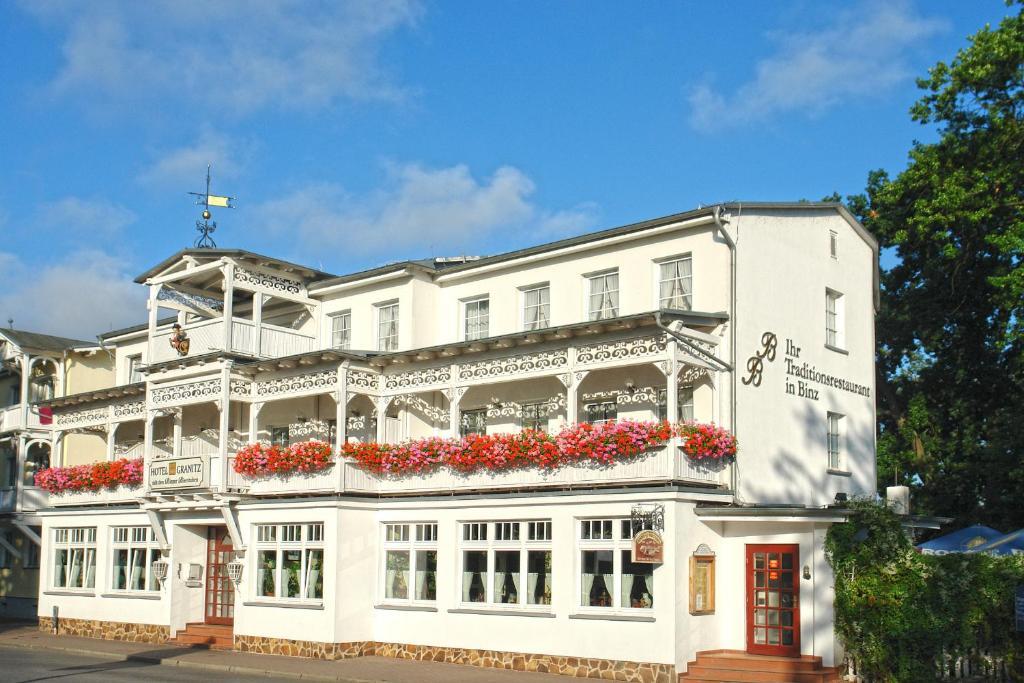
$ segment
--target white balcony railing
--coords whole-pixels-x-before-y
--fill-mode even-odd
[[[0,409],[0,432],[17,430],[23,428],[23,417],[22,408],[19,404]]]
[[[316,337],[287,328],[264,323],[257,327],[252,321],[232,319],[232,332],[231,349],[225,349],[224,324],[223,319],[213,319],[187,324],[184,328],[190,340],[189,355],[193,356],[226,350],[266,358],[287,356],[314,350],[316,346]],[[151,364],[178,359],[177,351],[170,346],[171,328],[157,330],[153,337],[153,356]]]
[[[143,489],[141,485],[132,487],[121,486],[111,489],[103,489],[96,491],[80,491],[49,494],[49,504],[53,506],[65,506],[80,505],[125,503],[135,501],[143,495]]]

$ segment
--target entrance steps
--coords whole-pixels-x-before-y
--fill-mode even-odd
[[[687,672],[679,675],[679,683],[838,683],[843,680],[839,668],[823,668],[820,657],[803,656],[796,658],[773,656],[750,655],[742,651],[727,651],[698,652],[696,660],[689,663]]]
[[[169,640],[169,644],[191,647],[224,650],[233,650],[233,627],[229,625],[221,625],[198,623],[189,623],[184,630],[178,631],[173,639]]]

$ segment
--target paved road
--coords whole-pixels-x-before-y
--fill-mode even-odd
[[[264,683],[287,680],[263,676],[247,676],[222,672],[213,672],[132,661],[115,661],[103,658],[55,651],[33,650],[0,646],[0,680],[4,683],[41,683],[116,682],[135,683],[141,681],[156,683],[189,682],[216,679],[217,683]]]

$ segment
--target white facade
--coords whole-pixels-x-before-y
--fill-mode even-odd
[[[203,463],[204,486],[165,490],[148,479],[140,488],[52,496],[44,520],[39,616],[163,626],[172,634],[204,620],[205,578],[188,583],[190,563],[206,577],[208,528],[224,529],[244,566],[231,617],[236,645],[262,639],[338,644],[371,643],[584,658],[657,665],[681,673],[701,650],[763,650],[769,645],[834,664],[831,575],[821,547],[829,524],[842,519],[836,494],[863,495],[875,490],[874,317],[877,294],[877,244],[842,207],[819,204],[717,206],[480,260],[400,263],[340,278],[239,250],[187,250],[138,278],[150,288],[149,324],[104,338],[116,357],[117,383],[132,388],[132,368],[142,367],[146,389],[92,393],[53,400],[55,456],[66,431],[89,428],[106,434],[108,457],[143,455],[148,466],[187,455]],[[531,427],[552,430],[596,416],[649,421],[675,415],[725,426],[740,440],[736,464],[695,464],[679,451],[679,441],[614,466],[460,475],[445,470],[402,477],[376,476],[342,460],[320,474],[250,479],[233,472],[233,453],[250,441],[396,441],[427,436],[455,436],[468,425],[493,434]],[[794,580],[798,622],[782,642],[768,643],[747,606],[748,553],[783,553],[783,581]],[[168,578],[159,590],[120,590],[117,583],[130,573],[114,527],[152,528],[145,556],[169,560]],[[620,526],[636,507],[664,510],[665,559],[647,574],[627,561],[632,539]],[[715,611],[690,614],[690,559],[698,550],[714,554]],[[95,544],[81,544],[82,563],[90,551],[97,557],[91,587],[55,570],[75,564],[62,528],[95,528]],[[299,562],[298,596],[261,597],[271,550],[276,562]],[[416,593],[430,578],[395,578],[417,553],[436,553],[433,599],[389,599],[387,591]],[[612,521],[611,538],[584,538],[592,520]],[[175,319],[189,337],[187,355],[169,345]],[[388,535],[395,524],[408,526],[409,542]],[[493,599],[499,593],[522,601],[514,606]],[[267,524],[297,527],[259,532]],[[541,523],[541,538],[526,538]],[[550,563],[550,583],[539,577]]]

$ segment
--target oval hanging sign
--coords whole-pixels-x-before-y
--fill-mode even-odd
[[[664,542],[661,536],[658,532],[651,530],[643,530],[636,534],[633,539],[632,550],[632,562],[637,563],[647,563],[658,564],[663,563],[664,549]]]

